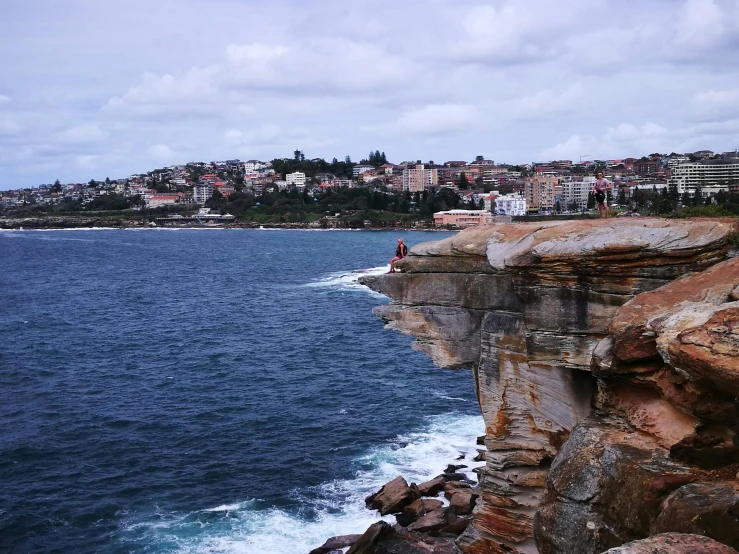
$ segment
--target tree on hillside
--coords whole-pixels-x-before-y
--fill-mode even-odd
[[[466,172],[462,172],[460,176],[460,178],[458,182],[458,188],[462,190],[465,190],[469,188],[469,181],[465,173]]]
[[[480,155],[477,155],[475,159],[476,162],[482,162],[484,160],[484,156]]]

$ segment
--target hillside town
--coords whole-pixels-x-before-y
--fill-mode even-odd
[[[230,200],[237,198],[250,198],[253,205],[259,206],[259,199],[271,193],[292,194],[309,203],[333,191],[345,189],[364,189],[376,195],[395,195],[408,201],[397,210],[412,212],[416,203],[447,188],[458,195],[451,208],[433,212],[435,225],[463,226],[486,223],[495,215],[516,216],[584,213],[596,207],[592,192],[596,180],[595,171],[603,171],[611,186],[608,205],[636,211],[640,193],[651,195],[654,211],[660,214],[659,195],[665,200],[665,212],[681,206],[724,204],[739,192],[739,151],[716,153],[706,150],[682,154],[653,154],[639,158],[603,160],[557,160],[516,165],[498,164],[480,155],[471,161],[447,161],[443,163],[408,161],[397,164],[389,163],[384,153],[376,151],[356,164],[348,156],[343,160],[306,159],[302,151],[296,150],[293,158],[276,159],[269,162],[232,160],[188,163],[163,168],[122,178],[63,184],[58,181],[30,188],[0,191],[0,210],[7,215],[20,208],[87,210],[149,210],[171,213],[179,209],[206,214],[210,205],[226,216]]]

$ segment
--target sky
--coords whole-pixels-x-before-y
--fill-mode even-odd
[[[391,162],[469,160],[480,154],[499,163],[524,163],[557,159],[615,159],[658,152],[725,151],[739,149],[739,0],[250,0],[1,0],[0,9],[0,191],[46,183],[112,179],[188,161],[290,157],[296,148],[309,157],[364,159],[370,151],[383,150]]]

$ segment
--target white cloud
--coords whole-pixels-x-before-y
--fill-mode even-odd
[[[476,122],[478,115],[477,109],[473,106],[449,104],[445,105],[435,104],[408,111],[402,114],[398,120],[396,126],[401,131],[413,134],[435,134],[462,130]]]
[[[173,151],[167,145],[163,144],[152,145],[147,151],[147,154],[150,159],[156,162],[161,163],[170,163],[174,161],[176,157]]]
[[[675,37],[678,44],[690,47],[705,47],[715,42],[724,32],[724,14],[721,8],[712,0],[687,0],[680,10],[675,26]]]
[[[8,96],[4,95],[0,95],[0,105],[5,104],[3,103],[8,103],[10,102],[10,98]]]
[[[666,136],[670,133],[666,128],[650,122],[648,122],[640,127],[632,124],[622,124],[608,129],[605,135],[605,139],[610,142],[612,141],[619,142],[632,142],[646,139]]]
[[[99,157],[95,155],[80,155],[75,157],[75,164],[78,168],[86,170],[90,170],[95,168],[95,160]]]
[[[175,103],[190,104],[200,102],[205,98],[214,94],[216,90],[213,80],[219,70],[214,66],[203,68],[192,68],[179,77],[168,74],[158,76],[147,72],[143,77],[141,83],[131,88],[122,95],[111,98],[105,107],[114,110],[119,110],[134,107],[146,107],[159,106],[170,107]]]
[[[591,159],[605,159],[629,156],[639,156],[655,152],[672,151],[675,147],[675,140],[668,129],[652,122],[648,122],[639,126],[628,123],[623,123],[616,126],[607,128],[602,137],[572,135],[564,141],[542,151],[540,157],[545,160],[558,159],[564,159],[579,160],[581,156]]]
[[[585,92],[583,85],[576,82],[560,92],[549,89],[540,90],[532,94],[517,98],[505,105],[503,115],[522,119],[545,116],[554,116],[571,111],[577,108]]]
[[[692,102],[695,114],[702,119],[718,119],[723,120],[730,119],[735,116],[739,115],[739,88],[726,90],[711,90],[698,93],[694,95]]]
[[[96,124],[87,124],[70,128],[61,133],[60,136],[61,140],[68,143],[81,144],[99,141],[106,139],[108,136],[108,132],[104,131]]]
[[[226,54],[228,59],[232,64],[246,66],[257,67],[266,65],[273,61],[290,53],[290,49],[284,46],[276,46],[272,47],[267,45],[256,43],[246,45],[229,45],[226,50]]]

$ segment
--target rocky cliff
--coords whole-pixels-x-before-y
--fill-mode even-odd
[[[363,283],[393,299],[391,304],[376,309],[389,328],[417,337],[414,347],[428,354],[442,368],[472,368],[477,395],[486,426],[486,465],[473,521],[456,544],[463,553],[597,553],[657,534],[670,532],[706,536],[738,549],[739,545],[738,425],[739,363],[739,261],[727,257],[732,224],[710,221],[608,220],[499,225],[469,229],[443,241],[418,245],[397,265],[401,273],[364,278]]]

